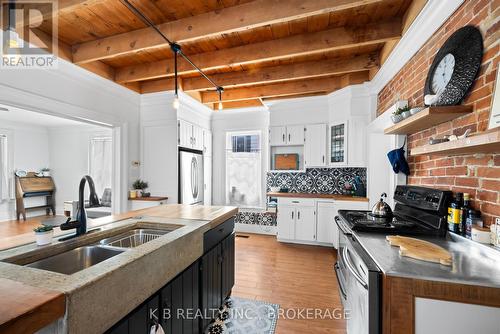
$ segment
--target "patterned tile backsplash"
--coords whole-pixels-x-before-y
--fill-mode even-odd
[[[289,192],[306,193],[337,194],[342,194],[344,189],[344,184],[353,182],[355,176],[359,176],[366,188],[366,168],[358,168],[347,167],[343,168],[309,168],[304,172],[267,172],[267,191],[270,191],[270,187],[275,187],[288,188]]]
[[[272,214],[264,212],[244,211],[240,211],[235,218],[235,223],[255,225],[272,226],[276,226],[276,217]]]

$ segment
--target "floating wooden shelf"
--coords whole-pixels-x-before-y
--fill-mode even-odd
[[[435,155],[458,155],[482,153],[487,154],[496,153],[500,153],[500,128],[489,130],[466,138],[433,145],[426,145],[409,150],[411,156],[432,154]]]
[[[458,106],[449,106],[429,107],[388,128],[383,132],[386,134],[411,134],[419,131],[424,130],[436,125],[459,117],[471,112],[473,107],[460,105]]]

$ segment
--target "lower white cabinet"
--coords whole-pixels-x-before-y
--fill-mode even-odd
[[[278,235],[278,239],[285,239],[287,240],[295,238],[295,207],[291,206],[283,206],[278,210],[277,217],[277,221],[281,223],[277,224]]]
[[[335,217],[340,209],[349,210],[368,210],[368,202],[362,201],[331,200],[325,199],[282,198],[281,198],[278,198],[277,227],[278,232],[277,237],[279,241],[288,242],[323,245],[338,248],[339,232],[335,221]]]
[[[338,229],[334,219],[336,215],[338,210],[337,210],[333,201],[317,201],[317,241],[323,243],[333,244],[334,248],[338,249],[339,236]]]
[[[315,218],[316,212],[314,207],[303,207],[297,206],[296,211],[297,215],[295,223],[295,239],[303,241],[316,241],[316,220]]]

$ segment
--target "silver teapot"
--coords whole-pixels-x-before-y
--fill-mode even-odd
[[[380,218],[388,218],[392,217],[392,210],[390,206],[384,201],[384,197],[387,198],[387,194],[382,192],[380,200],[372,207],[371,214],[372,216]]]

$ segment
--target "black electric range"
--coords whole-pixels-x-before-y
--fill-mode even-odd
[[[401,185],[396,188],[394,195],[396,203],[392,216],[388,218],[380,218],[372,216],[370,211],[344,210],[339,210],[339,215],[342,220],[340,223],[344,232],[354,231],[367,232],[377,232],[389,234],[416,235],[428,235],[445,236],[447,228],[447,210],[453,194],[449,191],[445,191],[429,188],[413,186],[405,186]]]

